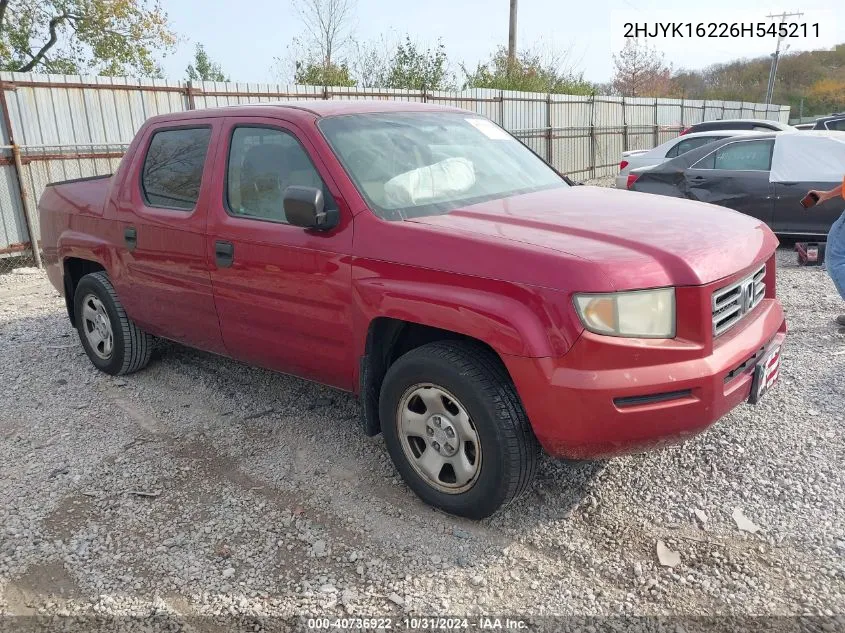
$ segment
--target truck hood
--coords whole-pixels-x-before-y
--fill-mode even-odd
[[[447,214],[414,218],[409,221],[447,230],[464,232],[556,251],[588,260],[603,272],[617,290],[670,286],[703,285],[733,274],[767,258],[777,247],[777,238],[763,222],[737,212],[713,205],[681,199],[599,187],[576,186],[568,188],[557,188],[480,203],[454,210]]]

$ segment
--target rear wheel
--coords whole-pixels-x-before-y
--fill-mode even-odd
[[[487,517],[523,492],[533,477],[540,450],[516,391],[499,358],[481,345],[462,341],[445,341],[427,344],[403,355],[389,368],[382,385],[380,401],[380,417],[387,447],[393,461],[405,481],[423,501],[450,513],[476,519]]]
[[[74,296],[75,321],[81,342],[91,362],[100,370],[111,375],[127,374],[140,370],[148,364],[153,348],[153,337],[140,329],[127,316],[105,272],[97,272],[86,275],[79,281]]]

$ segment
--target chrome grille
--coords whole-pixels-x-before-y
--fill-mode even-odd
[[[760,303],[765,295],[765,264],[752,274],[729,286],[716,290],[712,297],[712,310],[713,332],[714,336],[719,336],[737,323]]]

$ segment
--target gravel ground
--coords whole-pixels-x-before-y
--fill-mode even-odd
[[[756,407],[741,406],[707,432],[679,447],[605,462],[567,463],[544,458],[535,484],[525,496],[491,519],[475,523],[447,516],[421,504],[397,477],[380,438],[365,438],[358,429],[356,401],[347,394],[167,343],[147,370],[124,378],[109,377],[93,369],[66,318],[63,302],[38,271],[24,270],[0,277],[0,577],[0,614],[374,615],[399,617],[405,614],[641,615],[774,614],[838,615],[845,613],[845,487],[843,437],[845,337],[831,321],[843,305],[821,269],[796,267],[793,252],[782,249],[778,287],[791,327],[779,386]],[[660,566],[657,552],[680,559],[674,567]],[[748,519],[757,532],[740,531],[735,516]]]

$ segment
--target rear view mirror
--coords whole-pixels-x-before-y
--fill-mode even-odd
[[[288,222],[292,225],[308,229],[327,230],[337,226],[339,215],[336,209],[325,209],[324,197],[321,189],[312,187],[294,186],[289,186],[285,189],[283,201],[284,211]]]

